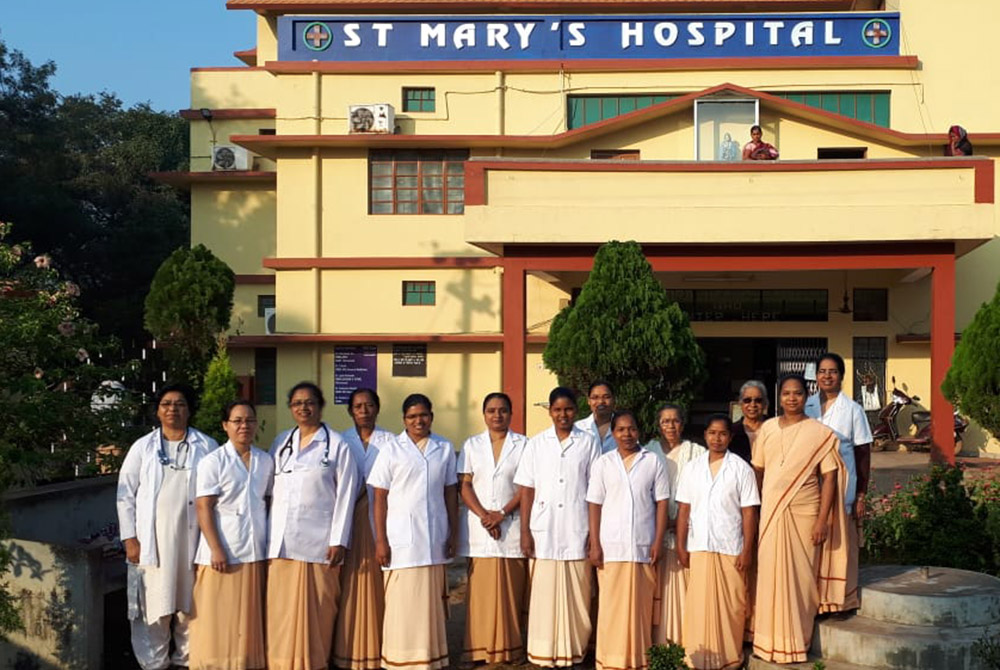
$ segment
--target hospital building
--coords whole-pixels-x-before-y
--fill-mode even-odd
[[[709,363],[710,378],[692,415],[729,408],[744,380],[758,377],[772,389],[782,372],[807,372],[819,352],[836,350],[848,361],[844,390],[873,410],[887,402],[894,382],[931,410],[941,454],[952,453],[951,408],[939,390],[957,338],[1000,279],[994,158],[1000,148],[1000,70],[990,66],[1000,5],[992,0],[968,0],[957,14],[954,3],[904,0],[228,0],[228,10],[255,14],[255,40],[244,44],[233,31],[233,63],[191,71],[190,171],[158,177],[191,193],[192,244],[203,243],[233,268],[238,278],[229,349],[235,369],[265,422],[262,444],[290,423],[283,394],[300,379],[319,381],[328,398],[325,419],[340,430],[350,425],[344,397],[355,385],[375,386],[383,401],[381,425],[401,430],[400,403],[409,392],[425,392],[435,403],[435,431],[458,443],[483,428],[480,405],[484,393],[503,389],[515,399],[514,429],[532,434],[550,425],[544,404],[556,378],[541,364],[549,324],[583,286],[596,249],[607,240],[637,240],[668,294],[686,311]],[[776,161],[740,160],[753,124],[781,154]],[[967,128],[974,155],[948,156],[948,128]]]

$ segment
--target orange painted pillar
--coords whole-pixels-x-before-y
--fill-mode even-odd
[[[503,305],[502,312],[503,345],[502,358],[502,380],[504,392],[509,395],[513,403],[512,430],[524,434],[526,426],[526,287],[526,272],[524,264],[518,261],[505,259],[503,266],[502,301]]]
[[[955,319],[955,255],[940,256],[934,265],[931,278],[931,396],[932,439],[931,456],[932,461],[955,464],[955,445],[953,427],[953,408],[941,391],[941,385],[950,366],[954,349]]]

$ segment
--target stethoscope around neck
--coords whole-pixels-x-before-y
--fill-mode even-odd
[[[293,471],[284,469],[289,463],[293,455],[293,443],[296,430],[301,433],[300,428],[297,426],[289,432],[288,437],[278,453],[277,459],[278,467],[275,474],[278,475]],[[323,455],[320,463],[323,468],[328,468],[330,465],[329,453],[331,444],[329,429],[325,423],[321,423],[321,427],[324,432],[326,440]]]
[[[175,458],[172,461],[166,451],[166,442],[161,428],[158,428],[154,433],[151,439],[158,439],[157,457],[161,466],[168,466],[175,470],[187,470],[187,461],[190,456],[190,445],[188,440],[190,428],[186,426],[184,436],[177,446]],[[184,453],[184,466],[180,466],[182,453]]]

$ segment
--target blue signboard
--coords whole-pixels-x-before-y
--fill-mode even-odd
[[[279,61],[387,62],[424,61],[662,59],[865,56],[899,55],[899,16],[898,12],[836,13],[630,16],[588,15],[546,15],[487,17],[465,16],[422,17],[355,17],[337,16],[315,17],[284,16],[279,18]]]
[[[334,346],[334,405],[346,405],[349,401],[350,394],[357,388],[369,388],[377,391],[377,347],[373,345],[364,345],[360,346]]]

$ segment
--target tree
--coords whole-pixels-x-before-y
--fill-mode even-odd
[[[171,378],[185,381],[200,390],[206,369],[216,347],[216,337],[229,326],[233,304],[235,277],[232,270],[202,244],[192,248],[183,247],[174,251],[157,270],[145,301],[145,326],[164,346],[167,359],[171,366]]]
[[[153,111],[147,104],[126,109],[113,94],[61,96],[49,86],[57,67],[51,61],[38,66],[0,42],[0,219],[17,224],[11,243],[31,240],[35,249],[53,256],[64,275],[84,289],[79,306],[107,332],[113,332],[127,344],[147,339],[142,327],[142,304],[135,299],[135,286],[148,286],[156,267],[177,247],[187,243],[189,232],[187,196],[149,178],[150,172],[187,170],[188,160],[188,124],[176,114]]]
[[[961,339],[955,349],[951,366],[942,385],[942,393],[959,408],[962,413],[973,419],[994,436],[1000,437],[1000,367],[997,363],[1000,359],[1000,284],[990,303],[984,303],[977,312],[971,324],[963,331]]]
[[[643,427],[652,428],[657,406],[667,401],[688,405],[706,376],[704,356],[696,341],[687,317],[676,303],[670,302],[663,287],[656,279],[638,243],[612,241],[602,246],[595,256],[593,268],[576,301],[562,310],[553,321],[543,359],[547,368],[558,376],[560,383],[583,392],[593,380],[604,379],[615,387],[617,406],[635,410]]]
[[[226,346],[225,336],[218,338],[216,352],[209,364],[204,379],[199,408],[194,420],[194,425],[217,440],[221,445],[228,439],[220,426],[222,411],[226,405],[237,397],[239,386],[235,373],[231,365]]]

